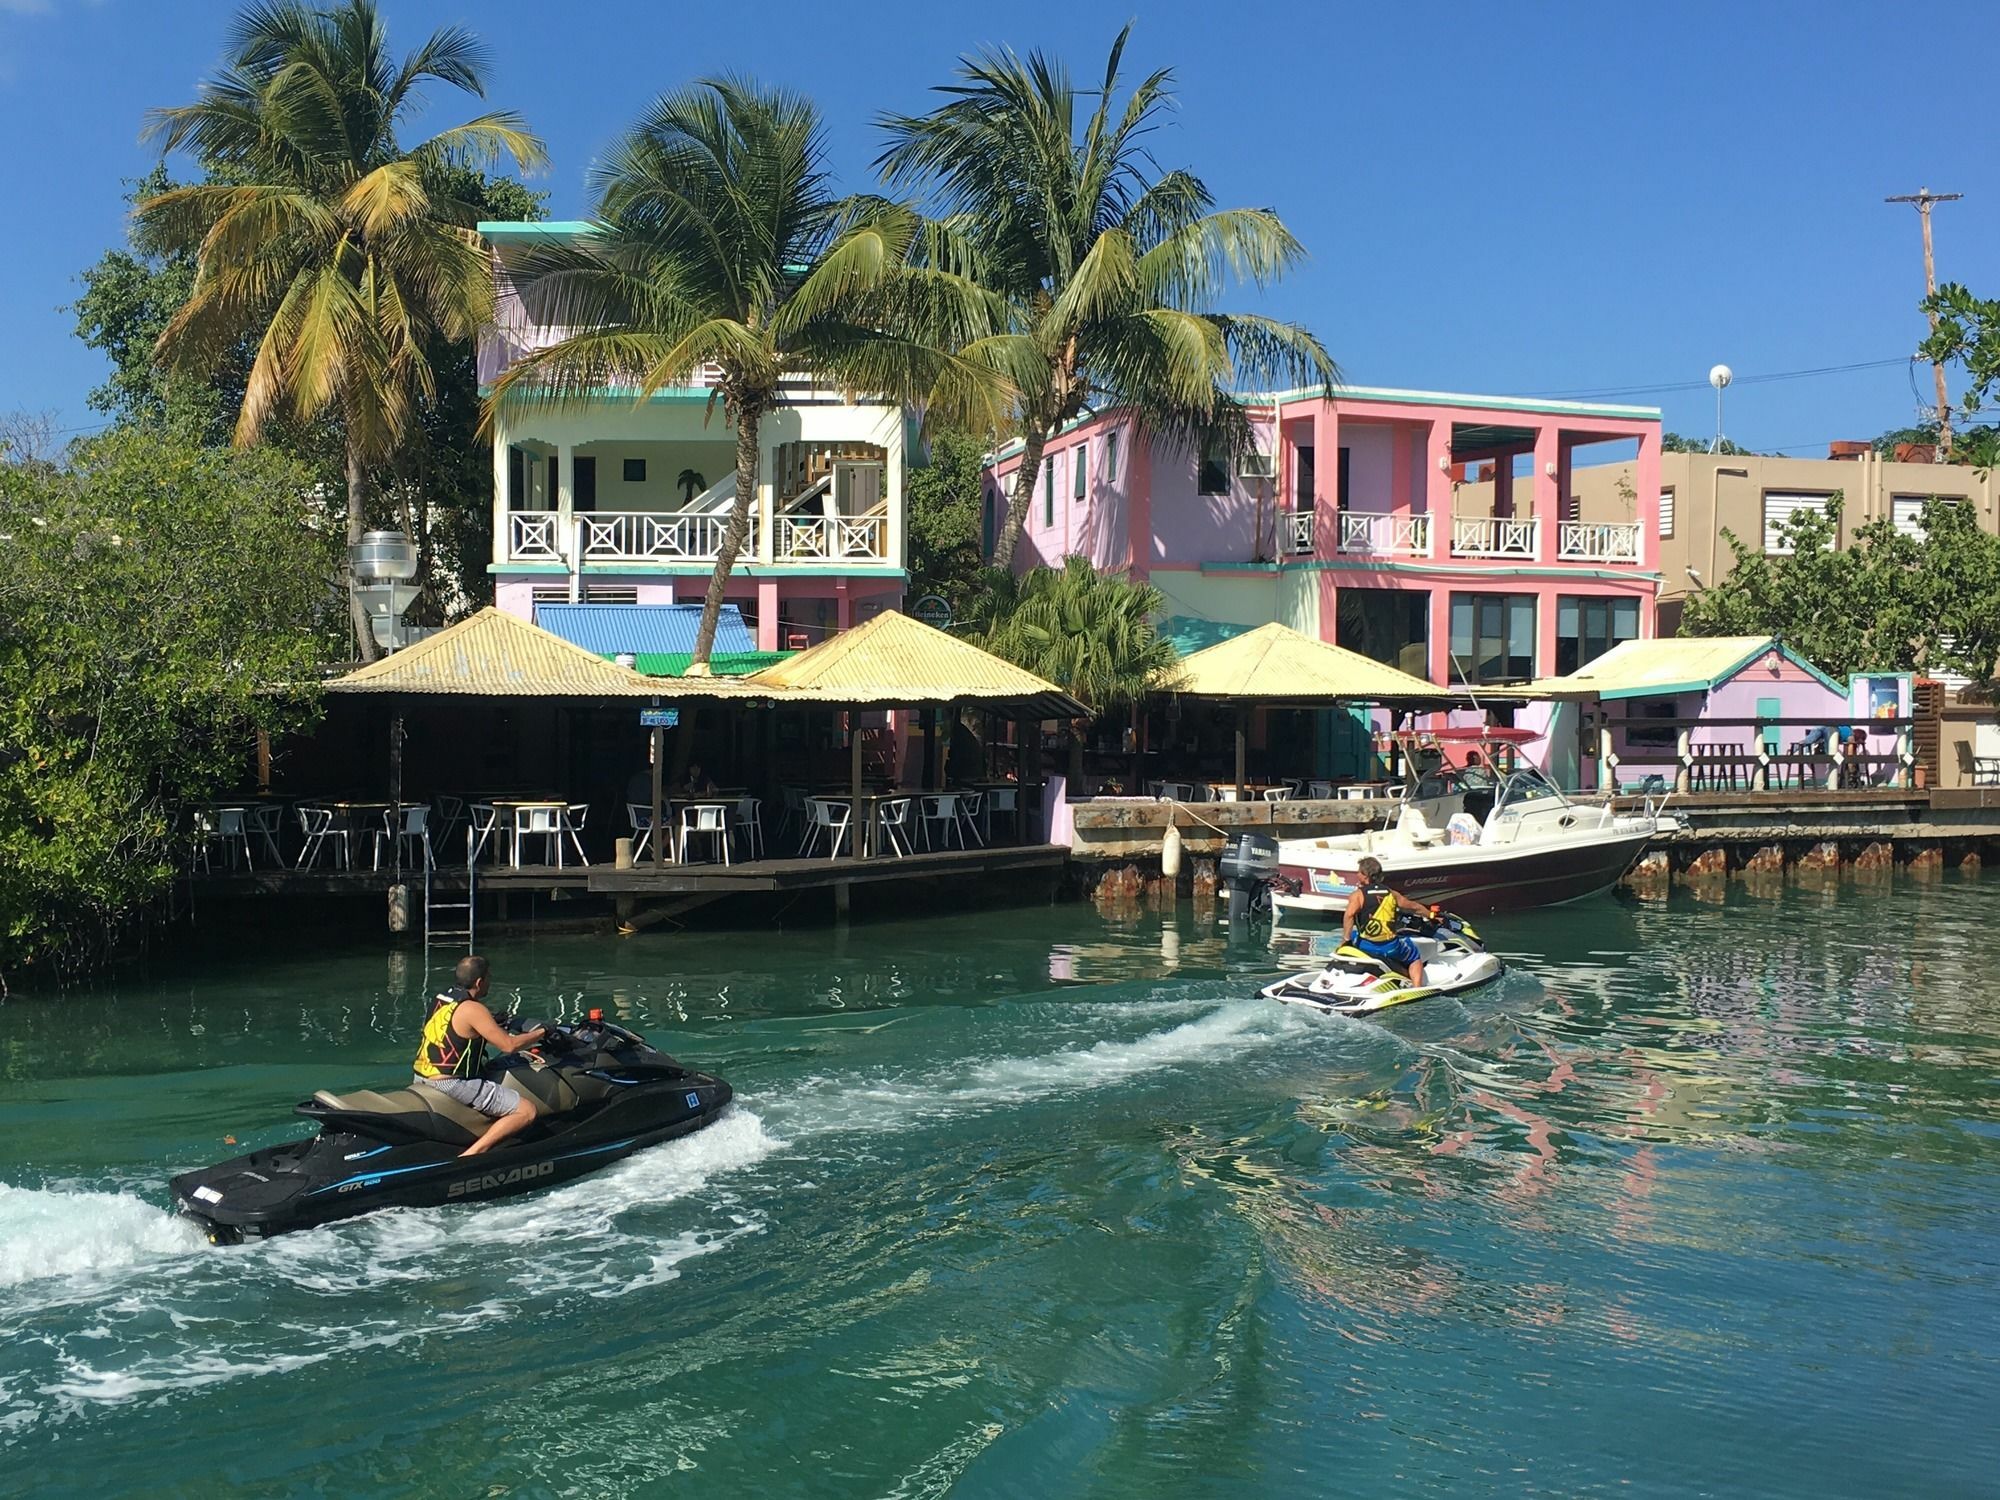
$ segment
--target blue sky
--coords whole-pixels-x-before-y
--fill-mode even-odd
[[[470,23],[495,53],[490,101],[523,111],[550,145],[554,167],[538,181],[556,217],[581,214],[591,158],[659,91],[705,73],[738,68],[809,91],[827,114],[834,167],[849,186],[867,185],[878,109],[919,109],[962,52],[988,44],[1051,48],[1092,76],[1120,24],[1137,15],[1130,65],[1176,69],[1181,109],[1153,143],[1161,161],[1203,174],[1222,203],[1276,206],[1313,256],[1264,306],[1314,327],[1356,383],[1507,394],[1593,395],[1688,383],[1614,398],[1663,407],[1668,427],[1706,434],[1714,421],[1704,373],[1719,360],[1737,370],[1726,425],[1738,442],[1805,453],[1910,421],[1917,402],[1904,364],[1760,383],[1743,377],[1904,359],[1922,334],[1917,216],[1881,199],[1926,185],[1967,195],[1936,212],[1940,275],[2000,294],[2000,198],[1990,93],[1951,62],[1997,55],[2000,9],[1959,7],[1938,54],[1899,7],[1835,3],[1633,6],[1064,3],[962,8],[932,3],[692,5],[384,0],[395,42],[406,49],[437,24]],[[151,164],[137,137],[146,107],[185,101],[220,55],[231,6],[184,0],[0,0],[0,180],[13,220],[0,296],[0,411],[54,412],[65,429],[97,422],[84,401],[103,364],[70,333],[75,274],[123,236],[122,182]],[[469,100],[438,92],[427,122],[440,127],[474,111]]]

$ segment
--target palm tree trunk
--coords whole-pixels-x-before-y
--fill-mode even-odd
[[[1037,426],[1024,433],[1024,447],[1020,466],[1016,473],[1008,503],[1008,510],[995,546],[994,565],[1002,569],[1010,569],[1012,557],[1024,528],[1026,516],[1032,503],[1034,487],[1041,473],[1043,458],[1048,439],[1047,431]]]
[[[737,441],[736,496],[709,581],[689,669],[689,675],[706,675],[726,590],[736,560],[747,537],[758,479],[759,461],[758,436],[763,406],[726,393],[724,398],[736,415]]]
[[[357,445],[350,439],[346,453],[347,512],[347,539],[350,549],[360,543],[366,523],[367,476],[366,468]],[[342,564],[347,581],[351,623],[354,631],[360,660],[365,663],[377,660],[379,653],[370,624],[355,587],[351,561]]]

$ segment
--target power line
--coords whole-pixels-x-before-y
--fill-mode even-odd
[[[1525,393],[1531,397],[1555,399],[1598,399],[1707,389],[1708,381],[1702,380],[1586,390],[1549,390]],[[1854,372],[1908,364],[1914,356],[1896,357],[1806,369],[1735,377],[1735,384],[1757,384]]]

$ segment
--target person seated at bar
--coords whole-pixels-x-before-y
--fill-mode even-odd
[[[719,788],[698,762],[690,761],[684,778],[676,790],[676,795],[691,798],[703,798],[715,796]]]

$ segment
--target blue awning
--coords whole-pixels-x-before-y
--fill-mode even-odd
[[[1170,640],[1179,654],[1184,657],[1206,648],[1249,632],[1254,626],[1179,615],[1168,615],[1158,623],[1158,633]]]
[[[547,631],[598,655],[612,657],[621,654],[691,654],[701,614],[700,604],[653,605],[540,603],[535,606],[535,623]],[[717,655],[755,652],[756,642],[736,605],[722,606],[712,650]]]

